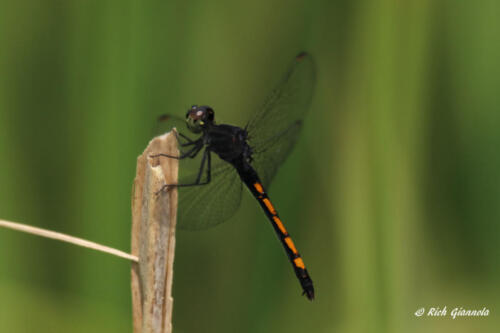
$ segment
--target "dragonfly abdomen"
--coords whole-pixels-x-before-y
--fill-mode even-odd
[[[261,206],[272,225],[288,256],[293,266],[296,275],[303,289],[303,293],[307,296],[309,300],[314,299],[314,290],[312,281],[305,267],[305,265],[290,236],[265,190],[257,174],[253,168],[247,164],[245,168],[237,167],[239,173],[242,180],[246,185],[257,200]]]

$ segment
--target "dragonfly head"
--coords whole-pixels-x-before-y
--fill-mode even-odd
[[[200,106],[194,105],[186,112],[186,118],[187,128],[194,133],[200,133],[206,128],[215,123],[214,118],[214,111],[211,107],[207,106]]]

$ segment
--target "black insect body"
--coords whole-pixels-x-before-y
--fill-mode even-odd
[[[296,141],[312,97],[315,79],[315,71],[313,59],[305,53],[301,53],[296,58],[283,79],[272,92],[260,110],[253,117],[245,128],[223,124],[216,124],[214,111],[211,107],[193,105],[186,113],[185,125],[191,133],[201,135],[196,139],[191,139],[180,131],[179,139],[182,152],[179,157],[162,154],[154,155],[185,160],[193,159],[201,154],[201,160],[198,169],[188,177],[181,176],[179,183],[165,186],[179,186],[179,227],[187,229],[207,228],[223,222],[234,214],[241,200],[241,183],[244,183],[259,203],[271,223],[289,258],[305,295],[311,300],[315,297],[312,281],[305,267],[304,263],[283,223],[265,191],[278,169],[288,155]],[[161,119],[180,129],[182,125],[175,122],[176,118],[162,115]],[[218,161],[212,162],[212,154]],[[184,167],[180,165],[181,173]]]

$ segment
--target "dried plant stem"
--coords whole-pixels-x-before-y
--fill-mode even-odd
[[[138,257],[113,248],[95,243],[90,241],[60,233],[19,223],[12,222],[3,220],[0,219],[0,227],[7,228],[22,232],[36,235],[47,238],[54,239],[60,241],[70,243],[79,246],[88,248],[123,258],[134,262],[138,262]]]
[[[173,187],[160,191],[165,184],[177,184],[178,160],[170,158],[153,158],[149,156],[161,153],[178,156],[177,141],[174,131],[153,139],[143,153],[137,160],[137,168],[132,197],[132,240],[131,253],[139,257],[139,263],[132,264],[131,281],[134,333],[169,333],[173,330],[171,322],[173,305],[171,294],[173,278],[173,265],[175,245],[175,232],[177,208],[177,189]]]

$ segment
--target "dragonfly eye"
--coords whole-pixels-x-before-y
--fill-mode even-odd
[[[186,122],[189,129],[191,131],[194,133],[198,133],[202,132],[204,128],[208,125],[213,123],[214,117],[214,113],[213,109],[207,106],[202,106],[198,107],[197,105],[193,105],[186,113]]]
[[[190,131],[194,133],[198,133],[202,132],[204,127],[206,127],[207,123],[211,122],[209,114],[211,109],[205,106],[201,106],[193,105],[186,114],[186,122],[188,127]],[[213,120],[213,115],[212,118]]]
[[[186,116],[186,120],[188,118],[191,112],[198,109],[198,106],[196,105],[192,105],[192,107],[191,108],[187,110],[186,114],[185,118]]]

